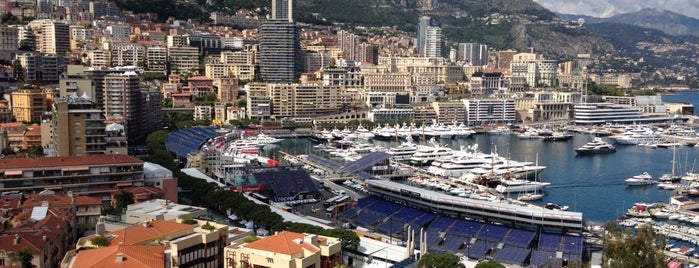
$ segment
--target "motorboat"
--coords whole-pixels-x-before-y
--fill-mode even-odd
[[[587,143],[580,147],[575,149],[575,153],[583,155],[584,154],[597,154],[612,153],[616,151],[615,147],[611,144],[606,142],[599,137],[595,137],[592,141]]]
[[[629,186],[635,186],[648,185],[656,183],[652,178],[652,177],[649,173],[645,172],[644,173],[637,175],[634,176],[625,180],[626,184]]]
[[[524,193],[526,194],[519,195],[517,198],[517,200],[522,201],[534,201],[543,198],[544,194],[536,193]]]
[[[500,193],[518,193],[539,192],[551,184],[548,182],[531,181],[524,179],[501,179],[500,184],[494,189]]]

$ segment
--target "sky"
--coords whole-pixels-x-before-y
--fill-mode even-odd
[[[699,0],[533,0],[548,9],[555,12],[567,14],[587,15],[597,17],[609,17],[618,14],[633,12],[637,11],[643,8],[651,8],[664,9],[679,13],[688,16],[699,19]]]

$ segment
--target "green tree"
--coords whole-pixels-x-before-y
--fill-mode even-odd
[[[101,247],[107,246],[109,244],[109,240],[105,237],[101,235],[96,235],[98,236],[93,237],[90,241],[94,246]]]
[[[479,263],[474,267],[476,268],[504,268],[506,267],[502,264],[496,261],[492,260],[486,260],[488,261],[483,261]]]
[[[418,268],[450,268],[459,267],[459,257],[453,254],[449,253],[427,253],[421,257],[418,263]]]
[[[36,266],[32,264],[33,254],[29,248],[27,247],[26,247],[16,252],[12,255],[12,261],[20,263],[21,267],[24,268],[32,268]]]
[[[605,225],[606,234],[603,237],[603,248],[604,254],[602,258],[602,268],[626,268],[639,267],[656,268],[666,267],[664,252],[665,242],[664,236],[657,234],[651,225],[645,224],[637,228],[633,233],[631,229],[621,230],[617,224],[609,220]]]
[[[116,194],[115,195],[115,207],[118,211],[123,212],[126,208],[129,205],[134,203],[134,197],[132,193],[123,190]]]

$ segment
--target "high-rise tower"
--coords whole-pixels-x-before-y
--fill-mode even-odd
[[[268,82],[291,82],[299,76],[301,68],[300,45],[299,28],[293,20],[293,0],[272,0],[272,14],[269,20],[262,24],[259,28],[260,70],[260,74],[262,79]]]
[[[419,18],[419,20],[417,38],[417,51],[419,56],[424,56],[425,51],[426,37],[426,28],[432,26],[432,18],[428,16],[423,16]]]
[[[272,0],[272,10],[271,14],[270,19],[275,20],[286,20],[289,22],[294,22],[293,12],[294,10],[294,0]]]

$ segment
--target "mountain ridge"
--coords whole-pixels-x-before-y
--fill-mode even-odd
[[[699,36],[699,19],[692,18],[672,11],[649,8],[645,8],[636,12],[618,14],[608,18],[599,18],[590,16],[569,14],[557,14],[568,20],[576,20],[579,18],[584,18],[586,23],[594,24],[599,23],[612,23],[633,25],[662,31],[667,34],[677,36],[686,35]]]

